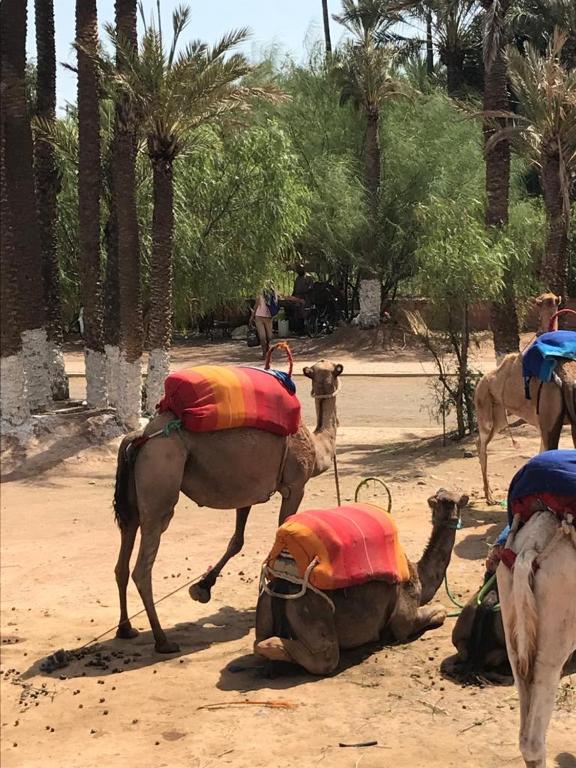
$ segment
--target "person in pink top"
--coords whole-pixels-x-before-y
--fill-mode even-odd
[[[268,286],[261,291],[257,297],[252,313],[252,319],[256,327],[262,351],[262,357],[265,358],[269,348],[273,332],[272,319],[278,310],[278,299],[275,291],[272,286]]]

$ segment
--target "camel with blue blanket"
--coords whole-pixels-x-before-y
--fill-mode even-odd
[[[540,328],[537,337],[524,352],[507,355],[496,369],[484,375],[477,385],[474,397],[478,428],[477,446],[482,473],[485,498],[490,505],[496,503],[488,480],[487,447],[494,436],[508,426],[508,413],[512,414],[539,429],[541,436],[541,450],[557,449],[563,425],[571,423],[573,440],[576,447],[576,332],[555,330],[545,333],[543,327],[549,320],[551,310],[557,311],[559,298],[550,293],[539,298],[541,311]]]
[[[546,733],[553,710],[559,681],[564,667],[576,649],[576,450],[556,450],[540,454],[532,459],[516,474],[509,488],[508,507],[510,530],[496,573],[508,654],[520,700],[520,749],[527,768],[546,768]]]

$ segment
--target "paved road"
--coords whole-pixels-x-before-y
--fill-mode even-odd
[[[430,410],[433,405],[433,397],[431,385],[432,379],[424,377],[394,378],[385,378],[369,376],[347,376],[343,374],[341,391],[338,397],[338,416],[341,427],[368,427],[403,428],[410,430],[421,428],[441,430],[441,426],[431,417]],[[314,402],[309,396],[310,382],[304,376],[294,376],[303,408],[306,422],[311,425],[315,423]],[[82,399],[85,395],[85,379],[74,376],[71,380],[71,398]]]

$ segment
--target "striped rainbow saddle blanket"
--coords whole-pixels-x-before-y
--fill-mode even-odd
[[[176,371],[166,378],[164,387],[165,393],[157,408],[158,412],[170,411],[181,421],[184,428],[196,432],[213,431],[245,427],[259,429],[283,436],[296,433],[301,423],[301,408],[292,380],[282,372],[241,366],[233,367],[206,365]]]
[[[277,530],[276,539],[266,561],[269,575],[275,575],[275,564],[289,555],[295,563],[298,575],[302,579],[309,573],[308,579],[312,587],[321,590],[333,590],[359,585],[369,581],[378,580],[396,583],[407,581],[410,576],[408,562],[399,540],[397,526],[392,516],[376,505],[365,503],[356,503],[329,509],[311,509],[293,515]]]

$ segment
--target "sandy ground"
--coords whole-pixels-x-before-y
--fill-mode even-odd
[[[107,634],[98,649],[51,676],[39,671],[41,659],[60,648],[78,648],[116,623],[117,596],[113,573],[119,539],[111,511],[117,439],[106,439],[106,419],[77,414],[46,423],[47,431],[30,445],[29,452],[5,457],[1,502],[2,521],[1,606],[2,646],[2,766],[33,768],[47,765],[80,768],[124,766],[187,768],[267,768],[271,766],[365,768],[433,766],[483,768],[523,765],[517,748],[518,704],[514,687],[464,687],[441,675],[440,663],[453,652],[450,637],[454,619],[413,644],[346,654],[336,676],[317,680],[294,669],[275,677],[251,652],[260,563],[273,541],[279,499],[253,509],[244,552],[232,562],[215,587],[211,604],[192,603],[185,588],[159,605],[159,614],[168,633],[181,644],[181,653],[166,658],[155,653],[145,615],[134,620],[141,633],[135,641],[120,641]],[[431,530],[426,498],[441,486],[471,494],[449,572],[451,588],[464,599],[481,583],[485,552],[504,522],[503,508],[489,508],[481,501],[479,468],[472,442],[443,447],[427,411],[430,395],[424,380],[345,378],[341,397],[338,451],[343,497],[350,500],[361,477],[380,476],[390,484],[404,545],[410,557],[418,558]],[[158,598],[201,574],[222,552],[234,525],[232,513],[200,508],[183,498],[163,539],[154,572],[155,593]],[[564,677],[549,734],[549,767],[576,767],[576,677]],[[502,499],[512,472],[539,448],[534,429],[525,426],[515,429],[517,448],[504,436],[492,446],[492,480]],[[335,505],[334,477],[331,472],[309,482],[304,505]],[[339,744],[376,740],[377,747],[341,748]],[[128,594],[132,613],[142,607],[132,584]],[[312,415],[309,397],[302,395],[308,421]],[[449,606],[443,589],[436,598]]]

